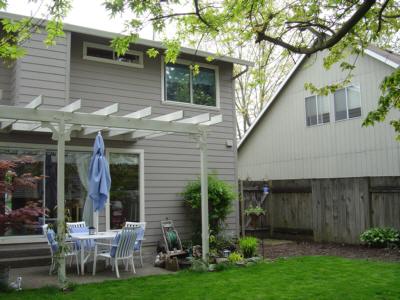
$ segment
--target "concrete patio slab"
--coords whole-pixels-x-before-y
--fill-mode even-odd
[[[174,273],[164,269],[155,267],[151,264],[145,262],[143,267],[136,266],[136,274],[132,274],[131,270],[127,273],[124,267],[120,265],[120,279],[116,278],[115,272],[112,272],[111,267],[99,269],[95,276],[92,275],[91,270],[86,271],[85,276],[77,275],[75,266],[67,269],[67,276],[69,281],[76,284],[82,284],[100,282],[111,280],[118,280],[151,275],[172,274]],[[10,282],[15,281],[18,275],[22,277],[22,289],[30,289],[39,288],[47,286],[57,286],[57,274],[49,275],[49,266],[42,266],[38,267],[20,268],[10,269]]]

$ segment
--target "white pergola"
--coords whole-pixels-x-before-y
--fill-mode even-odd
[[[187,134],[193,136],[196,140],[200,149],[201,179],[202,250],[203,260],[207,259],[209,251],[208,220],[208,178],[207,155],[207,133],[209,126],[222,122],[222,115],[211,116],[207,113],[184,119],[184,111],[178,111],[164,115],[151,118],[151,106],[122,116],[118,115],[119,107],[118,103],[90,113],[78,112],[81,108],[81,99],[56,110],[52,109],[40,108],[43,104],[43,97],[39,96],[23,107],[0,105],[0,132],[24,131],[52,133],[52,139],[57,141],[57,206],[58,232],[62,242],[65,238],[65,230],[64,226],[65,216],[64,207],[65,203],[64,170],[65,142],[70,140],[71,136],[78,138],[92,138],[98,131],[102,131],[104,139],[118,139],[134,141],[140,139],[147,139],[175,133]],[[61,259],[58,274],[60,281],[65,280],[65,259]]]

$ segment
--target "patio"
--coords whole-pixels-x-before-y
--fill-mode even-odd
[[[69,282],[76,284],[96,283],[108,280],[118,280],[153,275],[170,274],[171,272],[161,268],[157,268],[152,265],[152,263],[144,261],[143,267],[136,267],[136,274],[132,274],[132,271],[127,272],[123,270],[120,273],[120,279],[116,278],[115,273],[111,270],[111,266],[105,269],[103,264],[98,264],[98,271],[94,277],[91,273],[92,263],[87,264],[88,269],[90,272],[86,272],[85,275],[77,275],[74,264],[71,268],[67,267],[67,274]],[[22,289],[34,289],[49,286],[57,286],[58,282],[56,275],[49,276],[49,266],[21,268],[10,269],[10,280],[14,281],[17,276],[21,276],[23,280],[22,285]]]

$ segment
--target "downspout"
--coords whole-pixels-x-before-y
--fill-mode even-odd
[[[238,158],[237,151],[236,128],[237,124],[236,125],[237,119],[236,117],[235,120],[235,125],[234,123],[235,129],[235,133],[234,148],[236,165],[235,170],[235,182],[236,190],[238,190],[238,185],[237,187],[238,181],[238,166],[237,162]],[[240,221],[241,216],[240,215],[240,209],[239,204],[240,206],[240,201],[242,201],[239,196],[236,206],[236,222],[237,226],[236,231],[236,236],[239,237],[241,232]],[[249,65],[246,65],[244,70],[243,70],[236,75],[232,77],[232,84],[233,88],[232,91],[233,95],[233,99],[235,99],[235,90],[234,92],[235,86],[234,81],[241,76],[246,73],[249,69]],[[234,102],[233,104],[233,108],[235,115],[236,113],[236,107]]]

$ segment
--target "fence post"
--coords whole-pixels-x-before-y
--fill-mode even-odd
[[[243,238],[245,235],[245,226],[246,226],[245,222],[245,218],[244,209],[245,211],[244,204],[244,199],[243,184],[243,180],[240,180],[239,189],[240,187],[240,193],[239,197],[240,201],[240,214],[241,230],[241,234]]]
[[[272,181],[269,181],[269,187],[270,191],[269,195],[269,199],[268,204],[269,202],[269,208],[270,224],[270,237],[273,237],[274,223],[273,203],[273,198],[272,185],[273,185]]]

